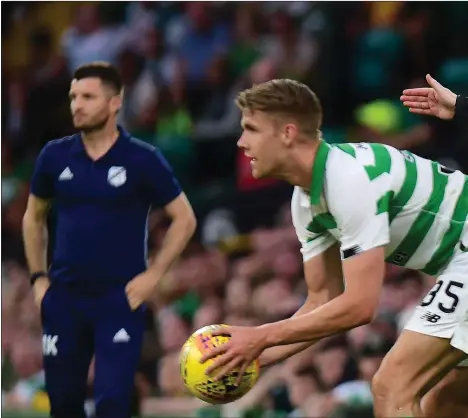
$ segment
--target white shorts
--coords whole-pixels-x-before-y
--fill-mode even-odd
[[[406,325],[405,329],[431,336],[449,339],[452,346],[468,354],[468,252],[462,250],[462,248],[458,242],[453,258],[445,270],[439,276],[435,285],[422,301],[421,305],[416,308],[412,316]],[[468,244],[468,233],[465,231],[463,242]],[[459,366],[468,367],[468,359],[462,362]]]

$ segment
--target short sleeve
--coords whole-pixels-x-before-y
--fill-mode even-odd
[[[33,195],[43,199],[52,199],[54,196],[54,180],[52,172],[51,173],[52,168],[50,162],[50,149],[47,144],[41,151],[36,161],[31,181],[31,192]]]
[[[315,233],[310,230],[309,225],[311,224],[312,218],[309,202],[309,198],[300,191],[300,188],[296,187],[294,190],[291,202],[291,212],[293,225],[298,239],[301,245],[301,253],[305,262],[318,255],[324,252],[336,242],[336,240],[327,230],[319,233]]]
[[[144,174],[146,190],[149,195],[149,199],[153,207],[164,207],[181,194],[182,190],[178,181],[175,177],[172,169],[169,164],[160,151],[156,149],[152,151],[150,156],[147,160]]]
[[[386,196],[380,196],[376,183],[371,182],[363,167],[357,164],[345,175],[341,172],[334,181],[330,181],[328,200],[328,205],[330,212],[336,221],[340,234],[341,256],[343,260],[357,254],[389,243],[389,229],[388,212],[384,210],[379,210],[379,201],[383,201]]]
[[[297,235],[299,240],[301,244],[301,253],[303,257],[303,261],[305,262],[318,255],[324,252],[336,242],[336,239],[327,231],[318,234],[312,233],[306,237],[302,235],[296,230]]]

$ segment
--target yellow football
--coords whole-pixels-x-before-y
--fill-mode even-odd
[[[214,361],[214,359],[209,360],[202,365],[199,361],[201,357],[216,347],[229,341],[230,336],[212,336],[212,332],[226,325],[211,325],[202,328],[193,333],[182,347],[180,355],[180,370],[182,378],[186,387],[193,395],[206,402],[213,404],[223,404],[235,401],[247,393],[253,387],[257,380],[259,375],[259,364],[257,359],[251,363],[243,375],[240,385],[236,386],[236,382],[239,370],[235,370],[218,382],[214,382],[210,377],[205,374],[206,370]]]

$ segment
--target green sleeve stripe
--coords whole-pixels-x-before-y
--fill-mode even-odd
[[[392,202],[394,194],[394,192],[390,191],[386,193],[385,194],[385,195],[380,198],[377,203],[377,215],[382,214],[380,213],[388,212],[390,207],[390,203]]]
[[[339,148],[343,151],[355,158],[356,157],[356,153],[354,147],[351,145],[347,143],[342,143],[344,144],[335,144],[334,146]]]
[[[408,260],[412,257],[419,247],[432,226],[443,202],[448,181],[448,176],[440,173],[437,163],[432,162],[433,178],[433,189],[428,201],[416,218],[406,236],[393,252],[388,256],[387,261],[404,266]]]
[[[404,181],[402,186],[399,192],[395,196],[392,202],[389,212],[389,218],[390,224],[402,210],[411,198],[416,188],[418,177],[417,165],[414,159],[415,158],[405,157],[405,165],[406,171]]]
[[[390,173],[391,167],[392,162],[390,153],[386,147],[381,144],[370,144],[372,150],[374,154],[374,158],[375,162],[374,165],[366,165],[365,169],[371,181],[385,173]]]
[[[463,189],[459,197],[453,213],[450,226],[444,235],[439,246],[429,262],[422,270],[425,274],[436,275],[449,260],[453,253],[463,231],[468,215],[468,177],[466,177]]]
[[[337,224],[333,216],[328,212],[314,216],[312,222],[308,225],[307,229],[311,232],[316,233],[321,233],[327,230],[337,228]]]

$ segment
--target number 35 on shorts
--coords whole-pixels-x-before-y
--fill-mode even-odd
[[[466,284],[459,281],[444,279],[439,279],[423,300],[420,306],[423,307],[430,307],[435,310],[436,309],[441,312],[447,314],[451,314],[455,312],[460,304],[464,300],[460,300],[464,294],[466,298]]]

